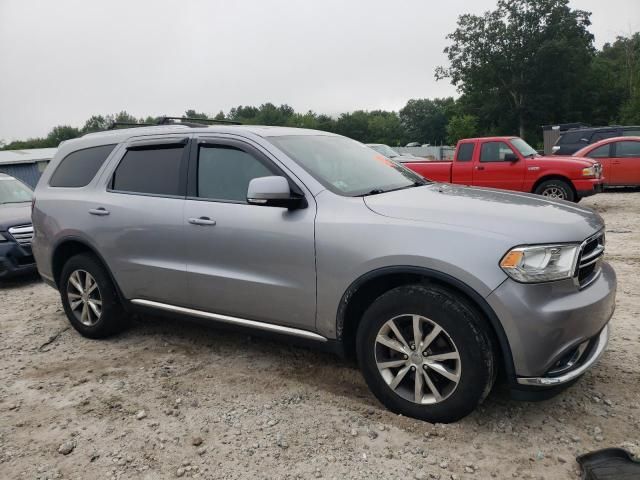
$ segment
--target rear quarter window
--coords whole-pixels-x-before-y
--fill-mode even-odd
[[[49,184],[52,187],[67,187],[76,188],[83,187],[89,184],[95,176],[98,171],[117,144],[106,145],[78,150],[69,154],[63,158],[52,175]]]

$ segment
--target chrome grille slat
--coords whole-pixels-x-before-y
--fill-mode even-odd
[[[576,283],[580,288],[584,288],[594,281],[600,273],[600,268],[597,264],[604,255],[605,249],[605,237],[603,231],[589,238],[582,243],[574,279]]]
[[[22,225],[11,227],[8,230],[9,234],[21,245],[27,246],[31,244],[33,236],[33,226],[29,224],[30,225]]]

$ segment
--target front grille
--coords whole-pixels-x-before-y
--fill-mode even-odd
[[[587,239],[582,245],[574,278],[580,287],[585,287],[597,278],[600,272],[600,266],[605,250],[605,236],[603,231]]]
[[[29,224],[30,225],[25,225],[15,226],[8,229],[9,234],[21,245],[25,246],[29,246],[31,244],[33,236],[33,226]]]

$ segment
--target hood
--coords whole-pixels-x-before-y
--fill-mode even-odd
[[[453,226],[495,233],[512,239],[514,245],[525,244],[567,242],[580,242],[605,227],[602,218],[592,210],[568,202],[551,200],[536,195],[485,188],[478,188],[434,183],[429,185],[363,197],[367,207],[379,215],[401,219]]]
[[[586,167],[588,167],[598,162],[595,160],[584,157],[580,157],[559,155],[554,155],[552,156],[540,156],[528,159],[530,160],[541,161],[550,161],[557,162],[558,160],[563,161],[568,161]]]
[[[0,230],[6,230],[10,227],[18,225],[22,225],[31,224],[31,202],[22,202],[20,203],[12,203],[0,204]]]

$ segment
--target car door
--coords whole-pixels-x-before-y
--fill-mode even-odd
[[[614,142],[611,163],[610,181],[606,183],[613,185],[640,185],[640,140],[627,140]]]
[[[598,161],[602,166],[602,175],[604,179],[604,183],[607,185],[611,184],[611,180],[612,164],[613,160],[611,150],[612,152],[612,144],[613,143],[609,142],[594,148],[587,152],[585,156],[588,158]]]
[[[136,299],[148,300],[174,304],[186,304],[186,268],[183,214],[186,192],[186,178],[188,162],[187,135],[179,137],[158,136],[129,142],[110,164],[102,180],[104,189],[88,203],[90,222],[87,227],[98,250],[104,257],[125,297],[131,300]]]
[[[293,326],[310,330],[315,329],[316,286],[314,232],[315,204],[312,196],[296,183],[258,145],[238,137],[207,137],[199,137],[192,145],[190,163],[188,196],[185,208],[185,223],[187,242],[187,283],[192,307],[206,312],[227,315],[244,319]],[[269,206],[249,205],[246,200],[248,185],[251,179],[271,175],[286,176],[293,190],[307,195],[307,207],[293,210]]]
[[[481,144],[478,160],[474,162],[473,181],[473,185],[521,191],[523,187],[525,171],[525,163],[510,145],[503,141],[486,141]]]

